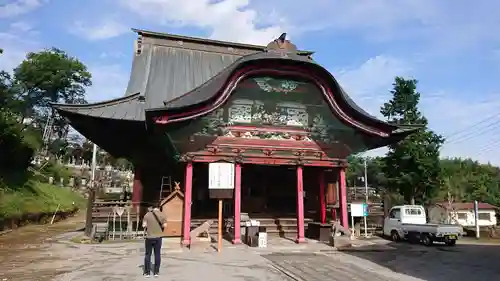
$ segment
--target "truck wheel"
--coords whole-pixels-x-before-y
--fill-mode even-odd
[[[417,235],[413,233],[408,233],[407,238],[408,242],[411,244],[417,244],[419,241]]]
[[[399,242],[401,239],[401,237],[400,237],[398,232],[396,230],[392,230],[391,233],[391,240],[395,242]]]
[[[445,244],[448,246],[455,246],[456,244],[456,240],[451,240],[449,239],[445,241]]]
[[[427,246],[431,246],[433,243],[433,241],[429,234],[423,234],[422,236],[422,240],[421,240],[423,245]]]

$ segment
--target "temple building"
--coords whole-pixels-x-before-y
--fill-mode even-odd
[[[211,40],[138,30],[134,30],[137,34],[130,78],[124,97],[99,103],[79,105],[57,104],[53,105],[79,132],[115,157],[125,157],[133,163],[135,172],[132,200],[134,204],[157,204],[171,193],[174,181],[178,183],[183,194],[182,229],[182,243],[189,244],[193,218],[216,218],[217,202],[208,196],[208,163],[222,161],[235,163],[234,199],[226,200],[225,216],[234,217],[233,242],[240,243],[240,215],[242,211],[253,218],[265,217],[294,219],[295,228],[294,237],[298,243],[304,241],[306,220],[324,222],[328,219],[339,219],[342,225],[348,226],[345,172],[349,155],[398,142],[415,129],[390,124],[371,116],[352,101],[332,75],[312,58],[313,52],[299,50],[283,35],[266,46],[258,46]]]

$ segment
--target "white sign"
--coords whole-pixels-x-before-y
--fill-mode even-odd
[[[350,206],[351,216],[354,217],[362,217],[367,216],[367,204],[361,203],[351,203]]]
[[[234,189],[234,177],[235,165],[232,163],[209,163],[209,189]]]
[[[258,247],[261,248],[266,248],[267,246],[267,233],[263,232],[259,232],[258,235]]]
[[[105,188],[105,193],[121,193],[123,190],[123,188],[119,187],[107,187],[109,188]]]

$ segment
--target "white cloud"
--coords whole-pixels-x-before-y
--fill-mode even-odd
[[[0,18],[7,18],[14,17],[25,14],[41,6],[45,1],[41,0],[15,0],[10,3],[1,5],[0,6]]]
[[[389,91],[392,87],[395,76],[405,76],[411,73],[412,69],[411,63],[399,58],[386,55],[379,55],[368,59],[360,65],[337,71],[332,71],[338,81],[346,91],[351,98],[362,108],[369,113],[381,119],[380,108],[382,104],[391,98]],[[372,150],[363,154],[371,157],[384,155],[387,151],[386,147]]]
[[[25,57],[28,52],[36,51],[41,49],[41,46],[38,41],[37,37],[38,33],[29,22],[23,21],[16,21],[10,23],[6,29],[0,31],[0,40],[3,53],[0,57],[0,70],[10,71],[19,65]],[[13,17],[29,12],[43,4],[46,1],[36,0],[20,0],[1,6],[0,7],[0,18],[5,17]]]
[[[471,96],[456,95],[452,93],[441,92],[437,94],[432,98],[427,99],[423,96],[422,103],[423,110],[430,122],[431,127],[434,131],[448,138],[446,141],[441,152],[442,155],[448,157],[462,157],[467,156],[484,163],[489,162],[500,165],[500,161],[495,156],[500,154],[500,137],[498,124],[500,123],[500,101],[497,94],[487,94],[480,97],[471,98]],[[490,118],[485,122],[481,121]]]
[[[364,109],[375,116],[380,116],[379,112],[381,104],[390,98],[389,91],[392,86],[395,76],[405,76],[411,73],[412,68],[409,62],[393,57],[386,55],[378,55],[365,61],[365,62],[358,66],[333,72],[339,82],[344,88],[351,98]]]
[[[250,0],[224,0],[215,2],[207,0],[121,0],[122,4],[131,11],[139,15],[150,22],[165,25],[171,25],[202,28],[210,32],[210,38],[255,44],[266,44],[281,34],[285,28],[287,22],[285,18],[278,15],[277,11],[272,9],[257,11],[249,6]]]
[[[91,65],[88,70],[91,72],[93,85],[87,90],[87,100],[90,102],[95,102],[117,98],[124,96],[129,76],[128,72],[119,65],[115,64],[111,65]]]
[[[31,31],[33,30],[33,26],[27,22],[21,21],[17,21],[19,22],[14,22],[10,24],[10,28],[12,31],[27,32]]]
[[[123,34],[131,30],[125,25],[115,20],[110,19],[106,19],[99,22],[95,22],[91,24],[84,23],[83,21],[76,21],[72,27],[70,28],[69,32],[74,34],[85,38],[92,41],[97,40],[102,40],[112,38]]]
[[[442,91],[441,92],[429,95],[422,94],[421,103],[425,114],[432,117],[432,121],[435,128],[439,133],[446,135],[452,134],[453,132],[473,125],[485,118],[499,113],[500,107],[500,99],[498,99],[498,94],[494,94],[477,96],[472,99],[470,95],[464,96]],[[451,122],[453,126],[449,126]]]
[[[500,34],[489,31],[500,29],[500,20],[495,11],[500,10],[500,2],[491,0],[483,1],[479,3],[461,0],[454,4],[431,0],[360,0],[356,1],[336,0],[309,0],[306,4],[302,1],[290,0],[165,0],[118,0],[122,7],[132,12],[131,16],[121,14],[122,18],[127,18],[126,25],[132,25],[140,22],[133,15],[139,15],[141,20],[147,25],[156,24],[169,26],[202,28],[209,32],[209,38],[256,44],[266,44],[283,32],[288,32],[292,37],[307,32],[327,29],[354,34],[374,41],[407,40],[411,41],[413,46],[426,52],[449,53],[453,50],[463,51],[480,44],[485,40],[492,41],[500,41]],[[115,21],[88,25],[81,22],[77,25],[78,33],[92,40],[104,39],[119,35],[127,31],[122,25]],[[327,35],[323,40],[332,40]],[[115,9],[112,13],[120,12]]]
[[[104,52],[99,55],[100,58],[105,59],[118,59],[123,58],[125,57],[124,53],[118,51],[115,51],[111,52]]]
[[[336,66],[333,72],[341,84],[359,105],[373,115],[379,116],[379,106],[389,99],[394,76],[406,76],[423,71],[419,67],[433,63],[430,54],[447,55],[463,52],[471,48],[484,48],[500,41],[500,33],[491,31],[500,30],[500,18],[496,15],[500,7],[500,2],[489,0],[474,2],[459,0],[454,2],[427,0],[360,0],[356,1],[338,0],[310,0],[306,2],[293,0],[119,0],[120,6],[105,10],[99,5],[96,9],[96,14],[109,13],[104,19],[76,21],[70,31],[89,40],[102,40],[118,36],[129,31],[129,27],[142,25],[151,26],[160,31],[165,27],[200,28],[208,32],[210,38],[256,44],[266,44],[284,31],[293,37],[311,31],[326,29],[330,32],[321,33],[323,44],[335,44],[334,35],[347,33],[354,38],[388,42],[401,52],[396,56],[390,53],[391,49],[356,66],[346,67]],[[428,118],[432,129],[445,135],[475,122],[491,112],[498,112],[500,102],[490,100],[466,99],[445,89],[439,92],[435,89],[433,93],[422,93],[421,109]],[[100,62],[91,65],[90,69],[93,74],[94,85],[89,91],[89,101],[96,101],[123,96],[128,79],[128,71],[117,65],[104,65]],[[40,47],[38,43],[17,37],[15,29],[30,31],[29,24],[18,22],[10,24],[10,29],[0,34],[5,54],[0,57],[0,68],[11,68],[21,61],[27,51],[35,50]],[[495,139],[500,137],[492,133],[479,136],[469,142],[445,145],[443,155],[474,155],[488,143],[487,139]],[[13,17],[38,7],[41,0],[24,0],[0,7],[0,17]],[[101,53],[100,58],[108,60],[122,58],[121,54]],[[421,61],[417,63],[409,49],[418,50]],[[491,48],[487,53],[500,57],[498,49]],[[484,96],[484,93],[470,93],[470,96]],[[427,86],[434,81],[426,81]]]
[[[368,30],[379,29],[392,29],[406,23],[418,21],[423,23],[428,18],[433,17],[436,10],[436,6],[435,1],[429,0],[404,0],[400,1],[384,0],[359,0],[355,1],[335,0],[309,0],[306,5],[301,1],[277,0],[273,1],[259,0],[252,2],[261,9],[276,9],[300,24],[299,28],[303,25],[322,27],[329,27],[339,29],[346,29],[351,31],[358,29]]]
[[[3,53],[0,57],[0,70],[10,71],[19,65],[25,57],[28,52],[36,51],[41,49],[41,45],[39,43],[36,39],[28,39],[24,36],[17,35],[20,34],[14,30],[10,29],[5,31],[0,31],[0,42],[2,42],[1,48],[3,49]]]
[[[0,41],[2,44],[3,53],[0,57],[0,70],[5,70],[10,71],[21,63],[26,58],[26,53],[38,51],[42,49],[42,45],[35,36],[29,39],[25,36],[19,35],[19,30],[26,30],[23,34],[30,33],[36,33],[28,23],[22,22],[15,22],[10,25],[10,29],[4,31],[0,31]],[[90,102],[94,102],[121,97],[125,94],[125,90],[128,80],[128,72],[117,64],[110,65],[102,64],[90,64],[89,70],[92,74],[92,79],[93,85],[87,90],[87,98]],[[122,53],[108,53],[103,57],[121,57]]]
[[[397,43],[405,41],[411,42],[414,47],[426,52],[435,52],[440,55],[463,51],[479,46],[487,42],[500,42],[500,33],[490,31],[500,29],[500,18],[497,11],[500,10],[500,1],[488,0],[477,2],[457,0],[452,3],[448,1],[422,0],[359,0],[355,1],[339,0],[309,0],[306,4],[302,1],[284,0],[254,0],[251,7],[257,11],[267,11],[272,10],[288,19],[287,26],[289,32],[293,33],[327,29],[342,32],[377,42],[382,41]],[[335,40],[326,36],[324,40]]]
[[[499,127],[494,123],[500,123],[500,99],[498,99],[498,93],[484,94],[480,96],[468,95],[461,95],[444,91],[430,93],[421,92],[420,110],[429,119],[429,128],[445,137],[465,128],[464,132],[450,137],[443,147],[441,153],[442,157],[471,157],[484,163],[489,162],[500,165],[500,160],[496,160],[495,155],[500,155],[500,140]],[[412,66],[411,62],[385,55],[380,55],[369,59],[357,66],[344,70],[337,71],[336,77],[357,104],[370,113],[381,118],[379,111],[381,105],[391,98],[390,91],[395,76],[406,76],[412,73]],[[387,152],[387,148],[381,148],[365,153],[369,156],[380,156]],[[480,125],[474,125],[490,116],[491,120]]]

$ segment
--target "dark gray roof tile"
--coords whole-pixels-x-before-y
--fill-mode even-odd
[[[148,79],[144,94],[148,108],[153,108],[162,106],[164,101],[174,99],[196,88],[204,83],[227,67],[234,63],[241,56],[205,52],[196,50],[192,50],[160,46],[153,46],[152,48]]]
[[[144,103],[139,99],[140,95],[139,93],[131,95],[121,98],[98,103],[77,105],[57,104],[52,104],[53,107],[60,112],[69,112],[77,114],[91,116],[99,118],[115,119],[120,120],[141,121],[145,121],[144,109],[145,111]]]
[[[53,105],[58,110],[96,117],[122,120],[145,121],[145,111],[152,112],[156,109],[163,110],[186,107],[206,101],[216,93],[235,70],[247,63],[256,61],[277,60],[281,63],[296,64],[303,64],[311,70],[323,75],[339,93],[338,101],[345,104],[345,108],[352,109],[353,115],[363,119],[367,122],[393,128],[398,127],[380,120],[372,116],[354,103],[328,71],[313,61],[310,57],[311,52],[290,53],[286,56],[272,51],[266,52],[265,47],[179,36],[136,30],[141,36],[150,36],[144,40],[140,39],[140,46],[134,55],[130,77],[125,97],[104,102],[84,105]]]

